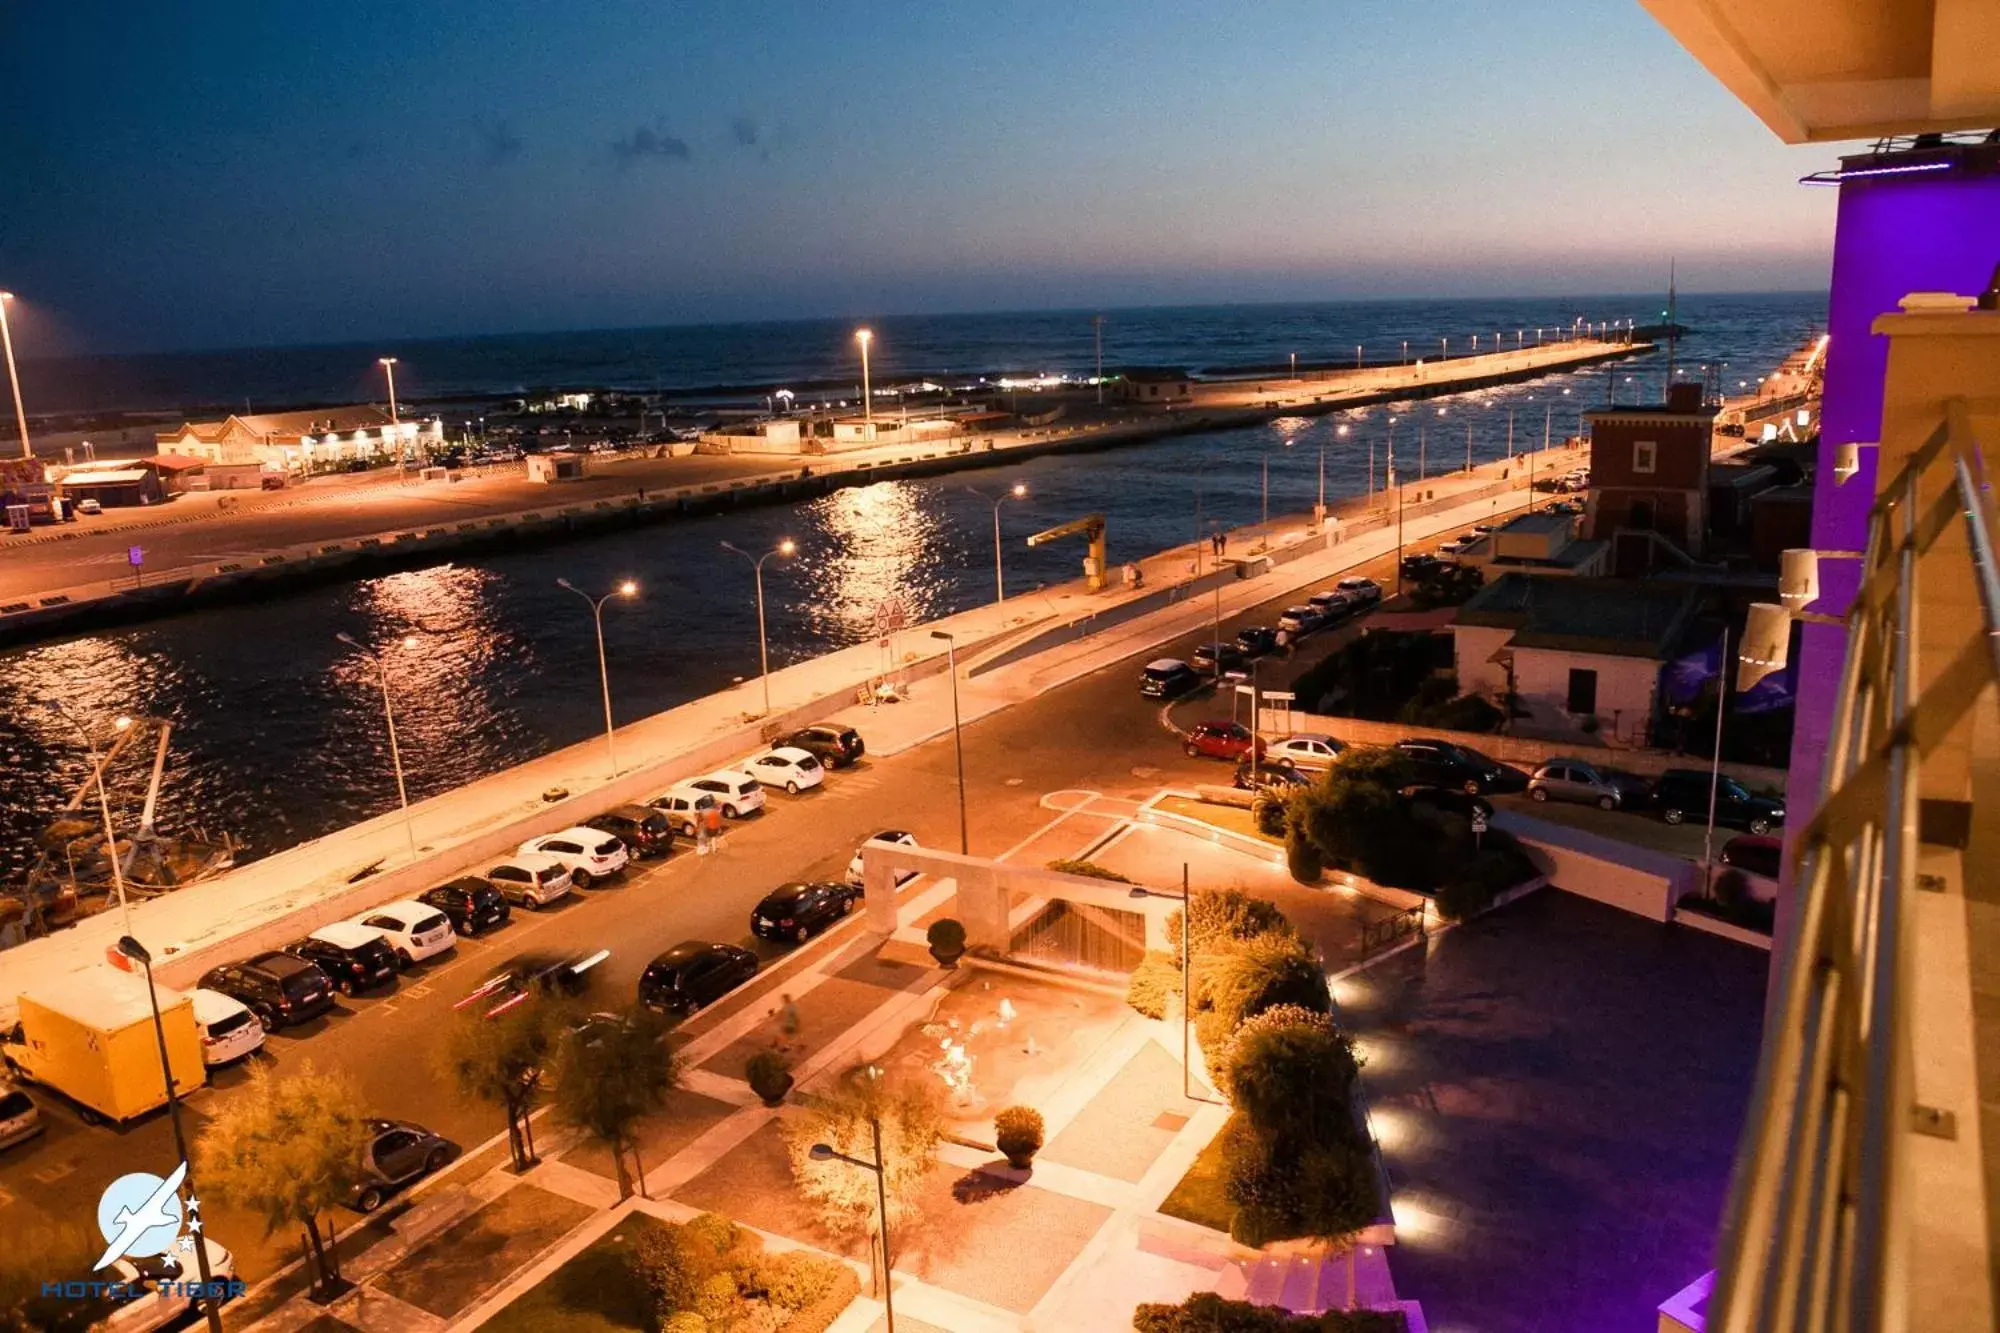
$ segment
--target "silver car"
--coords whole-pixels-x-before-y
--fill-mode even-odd
[[[26,1093],[8,1083],[0,1082],[0,1148],[5,1148],[26,1140],[42,1132],[45,1127],[38,1108]]]
[[[1559,757],[1548,760],[1532,774],[1527,789],[1528,795],[1537,802],[1556,800],[1593,804],[1604,810],[1615,810],[1622,804],[1623,796],[1619,787],[1587,762],[1572,758]]]

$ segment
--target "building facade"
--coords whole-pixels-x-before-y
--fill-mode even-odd
[[[158,453],[199,459],[212,464],[258,464],[277,471],[314,471],[391,458],[421,459],[443,443],[441,420],[393,420],[388,413],[371,405],[270,414],[232,415],[218,422],[188,423],[174,432],[162,432],[155,437]]]
[[[1590,488],[1584,528],[1589,539],[1610,542],[1612,570],[1630,576],[1704,557],[1706,546],[1713,423],[1717,409],[1707,404],[1700,384],[1673,384],[1663,406],[1595,409],[1585,415],[1590,425]]]

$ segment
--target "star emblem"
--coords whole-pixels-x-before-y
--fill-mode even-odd
[[[192,1234],[181,1236],[176,1243],[177,1248],[184,1253],[192,1253],[194,1249],[194,1238]]]
[[[202,1223],[199,1217],[191,1217],[186,1224],[189,1238],[203,1231]],[[192,1243],[190,1239],[188,1248],[192,1248]]]
[[[188,1216],[192,1217],[199,1213],[200,1205],[200,1199],[190,1194],[184,1201],[184,1207]]]

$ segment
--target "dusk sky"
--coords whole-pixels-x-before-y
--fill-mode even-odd
[[[1782,147],[1631,0],[1300,0],[1235,5],[1099,0],[981,6],[873,0],[706,3],[389,0],[169,5],[75,1],[6,6],[0,31],[0,279],[66,350],[137,350],[824,315],[1277,300],[1658,290],[1672,255],[1686,290],[1812,289],[1824,285],[1834,194],[1795,184],[1836,150]]]

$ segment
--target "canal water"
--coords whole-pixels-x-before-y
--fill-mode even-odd
[[[1079,575],[1080,543],[1024,548],[1026,535],[1089,512],[1105,514],[1114,563],[1192,538],[1199,516],[1239,527],[1260,520],[1267,460],[1271,514],[1304,512],[1315,500],[1322,445],[1329,497],[1359,495],[1368,487],[1370,446],[1379,486],[1390,415],[1395,415],[1398,468],[1414,473],[1420,420],[1434,472],[1464,465],[1469,424],[1475,462],[1506,453],[1510,408],[1516,449],[1539,441],[1551,411],[1555,438],[1576,433],[1578,411],[1607,401],[1658,400],[1663,355],[1423,404],[1233,429],[924,480],[879,482],[792,504],[675,521],[305,591],[0,654],[0,893],[27,865],[35,833],[85,773],[85,757],[72,732],[41,701],[57,699],[82,716],[152,715],[175,723],[159,826],[231,832],[254,858],[393,808],[395,793],[374,672],[336,634],[385,645],[411,799],[420,799],[596,733],[602,721],[590,611],[557,577],[601,593],[630,577],[641,593],[604,609],[613,702],[621,722],[674,706],[756,675],[757,637],[751,567],[719,543],[759,553],[790,536],[798,553],[764,568],[773,667],[873,638],[885,606],[918,623],[993,597],[992,510],[986,498],[1022,481],[1030,495],[1002,505],[1007,591],[1017,597]],[[1683,364],[1724,363],[1727,391],[1774,368],[1823,316],[1823,297],[1775,295],[1683,298]],[[1552,323],[1568,302],[1433,303],[1425,308],[1431,329]],[[1231,343],[1149,343],[1170,364],[1270,359],[1283,339],[1244,332]],[[1001,356],[1022,333],[996,315],[980,369],[1039,367],[1030,345]],[[136,820],[147,771],[137,756],[113,780],[120,821]],[[1604,318],[1650,317],[1642,297],[1583,303]],[[1255,310],[1187,315],[1190,326],[1250,328]],[[1368,339],[1355,306],[1299,308],[1347,313],[1346,342]],[[1402,303],[1374,326],[1377,341],[1412,317]],[[720,382],[720,371],[706,363],[678,372],[688,381]],[[1132,312],[1170,323],[1174,312]]]

